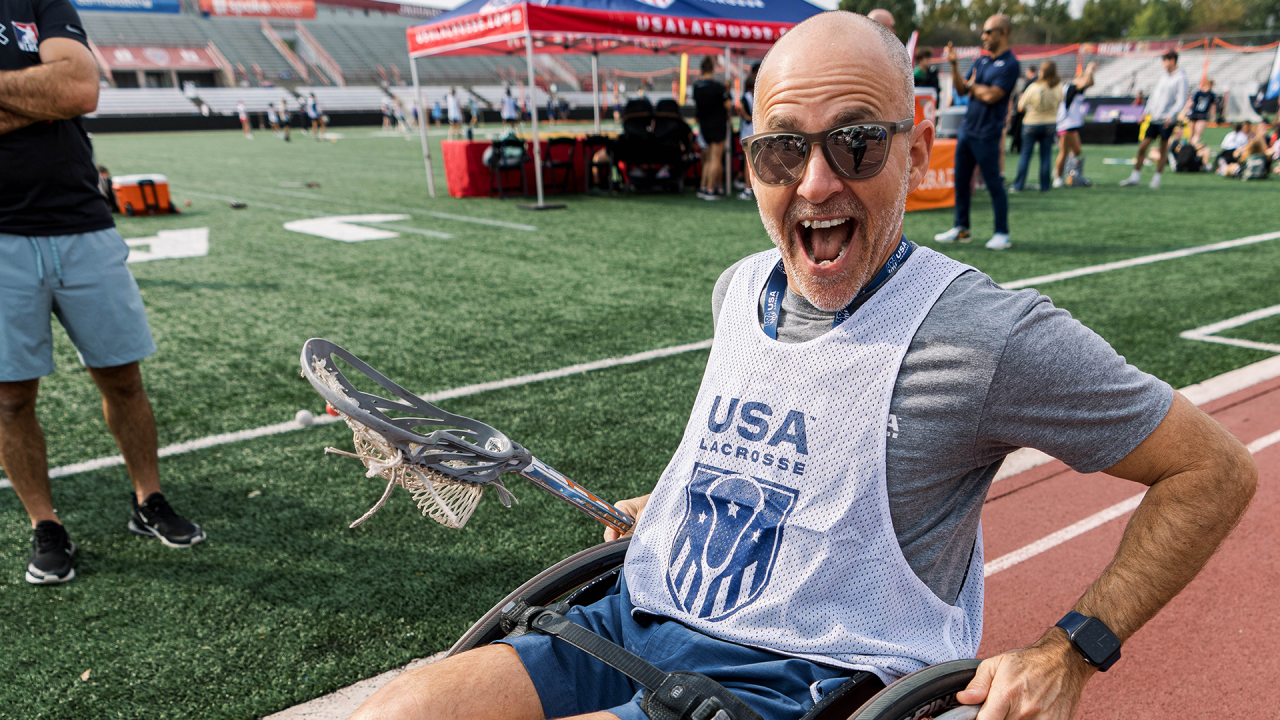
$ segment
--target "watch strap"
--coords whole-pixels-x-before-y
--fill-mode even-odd
[[[1067,633],[1069,637],[1082,625],[1090,618],[1075,611],[1069,611],[1063,618],[1056,623],[1056,626],[1061,628]]]

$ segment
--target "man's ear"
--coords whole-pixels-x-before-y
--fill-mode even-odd
[[[929,169],[930,157],[935,138],[935,129],[933,123],[927,119],[913,127],[909,135],[910,140],[908,149],[911,166],[908,192],[914,192],[920,185]]]

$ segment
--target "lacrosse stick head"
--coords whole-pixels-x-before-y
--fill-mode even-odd
[[[472,419],[448,413],[393,382],[354,355],[328,340],[312,339],[305,342],[301,356],[302,374],[353,431],[356,455],[365,465],[368,477],[380,476],[389,482],[381,500],[351,527],[360,524],[384,504],[396,484],[410,490],[422,513],[449,527],[460,529],[474,511],[486,485],[496,488],[507,506],[514,499],[498,477],[504,472],[523,469],[532,462],[532,454],[496,429]],[[377,394],[357,389],[336,362],[336,358],[378,386]]]

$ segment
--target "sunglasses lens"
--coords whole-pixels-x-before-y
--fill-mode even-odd
[[[889,141],[888,132],[883,128],[876,126],[855,126],[838,130],[829,135],[825,143],[828,157],[837,173],[849,179],[857,179],[869,177],[877,173],[886,159]]]
[[[808,143],[803,137],[791,135],[770,135],[762,138],[750,144],[749,152],[752,166],[759,179],[767,185],[785,185],[797,181],[803,172],[808,151]]]

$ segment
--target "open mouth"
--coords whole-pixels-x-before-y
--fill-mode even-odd
[[[845,216],[832,218],[814,219],[805,219],[796,224],[795,231],[809,261],[819,270],[833,269],[846,256],[858,227],[858,221],[854,217]]]

